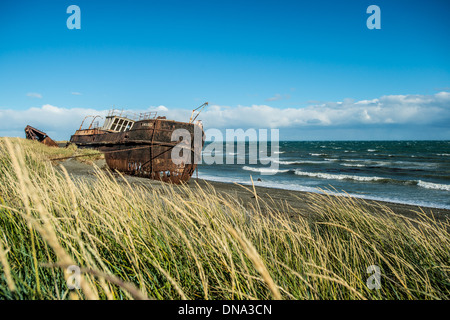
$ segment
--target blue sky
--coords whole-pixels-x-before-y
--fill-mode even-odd
[[[205,126],[218,127],[256,127],[279,127],[281,139],[299,140],[368,139],[450,139],[450,100],[444,92],[450,92],[450,1],[444,1],[283,1],[92,1],[28,1],[19,0],[0,2],[0,119],[6,126],[0,130],[0,135],[22,135],[25,124],[34,125],[59,139],[67,139],[83,118],[83,113],[102,112],[113,106],[135,110],[157,109],[179,120],[188,120],[191,109],[207,101],[214,107],[205,113]],[[381,30],[369,30],[366,26],[367,6],[377,4],[381,10]],[[73,3],[81,8],[81,30],[68,30],[66,8]],[[352,121],[341,121],[349,109],[360,115]],[[287,110],[291,121],[276,119]],[[433,117],[424,122],[431,109]]]

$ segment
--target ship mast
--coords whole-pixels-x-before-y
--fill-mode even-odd
[[[201,112],[208,104],[208,102],[205,102],[205,103],[193,110],[190,118],[189,123],[191,123],[198,117]],[[197,110],[197,113],[194,118],[194,115]]]

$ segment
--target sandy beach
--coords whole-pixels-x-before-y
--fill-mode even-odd
[[[280,207],[287,208],[291,217],[302,215],[315,214],[308,204],[308,192],[262,187],[257,185],[255,181],[255,190],[259,199],[263,201]],[[217,193],[236,199],[245,207],[256,205],[255,197],[252,185],[242,185],[204,180],[195,178],[195,175],[189,180],[188,185],[193,188],[212,186]],[[380,211],[380,205],[387,207],[396,213],[413,218],[421,211],[440,220],[446,220],[450,219],[450,210],[438,208],[420,207],[414,205],[362,199],[356,200],[362,203],[370,210],[375,212]],[[71,159],[60,162],[74,178],[83,178],[94,179],[94,166],[79,162],[74,159]],[[162,183],[154,180],[132,176],[124,176],[130,184],[143,185],[155,188],[161,187]],[[94,163],[100,168],[105,169],[108,167],[104,160],[99,160]]]

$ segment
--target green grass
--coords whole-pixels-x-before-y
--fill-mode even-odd
[[[164,185],[158,188],[130,185],[123,179],[114,177],[105,171],[96,168],[96,179],[73,181],[63,169],[58,169],[46,159],[73,155],[79,151],[59,150],[20,139],[9,140],[1,139],[0,144],[0,299],[304,299],[446,299],[450,297],[449,267],[450,253],[449,222],[436,220],[419,212],[415,220],[401,216],[380,205],[376,212],[360,201],[349,197],[336,197],[311,194],[308,199],[315,215],[304,215],[299,211],[296,218],[290,218],[285,206],[274,201],[267,203],[258,198],[245,207],[233,198],[218,194],[211,185],[202,189]],[[66,282],[71,275],[63,271],[71,264],[82,268],[82,285],[80,290],[69,290]],[[381,274],[381,289],[369,289],[366,282],[371,275],[366,269],[372,265],[379,266]]]

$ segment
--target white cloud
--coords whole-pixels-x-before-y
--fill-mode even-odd
[[[276,93],[278,94],[274,94],[276,95],[272,97],[266,99],[266,101],[277,101],[285,99],[290,99],[290,95],[283,95]]]
[[[152,111],[167,112],[169,109],[166,107],[162,105],[161,105],[157,107],[151,107],[151,109]]]
[[[26,94],[26,96],[34,98],[42,98],[42,95],[40,93],[30,92]]]
[[[374,127],[387,126],[391,128],[405,126],[423,125],[433,127],[446,127],[450,121],[450,92],[441,92],[434,95],[387,95],[376,99],[355,101],[349,99],[339,102],[331,102],[316,104],[301,108],[275,108],[268,105],[234,106],[227,106],[211,105],[204,109],[198,119],[202,120],[205,128],[280,128],[326,128],[333,129],[361,128],[366,131]],[[107,115],[107,110],[100,111],[92,109],[72,108],[63,108],[47,104],[39,108],[34,107],[26,110],[18,110],[6,109],[0,110],[0,121],[2,125],[0,136],[23,135],[23,130],[26,125],[31,125],[45,132],[55,139],[65,140],[70,138],[86,115]],[[178,121],[188,121],[191,115],[192,110],[167,108],[161,105],[157,107],[151,107],[146,111],[157,111],[159,115]]]
[[[72,95],[83,95],[79,92],[71,92]]]
[[[441,92],[434,95],[391,95],[383,96],[377,99],[356,101],[349,99],[339,102],[330,102],[319,104],[315,104],[302,108],[276,108],[266,105],[239,106],[235,107],[212,106],[201,114],[205,126],[222,127],[230,126],[237,127],[262,127],[275,128],[321,126],[325,127],[336,126],[346,127],[351,126],[392,124],[405,125],[442,123],[446,119],[450,122],[450,92]]]
[[[38,129],[47,133],[52,139],[63,140],[68,140],[73,133],[78,129],[83,119],[86,115],[95,115],[99,114],[105,116],[107,112],[90,109],[74,108],[62,108],[48,104],[46,104],[41,107],[33,107],[26,110],[19,110],[5,109],[0,112],[0,121],[4,124],[0,130],[0,136],[17,136],[24,137],[24,129],[26,125],[30,125]]]

